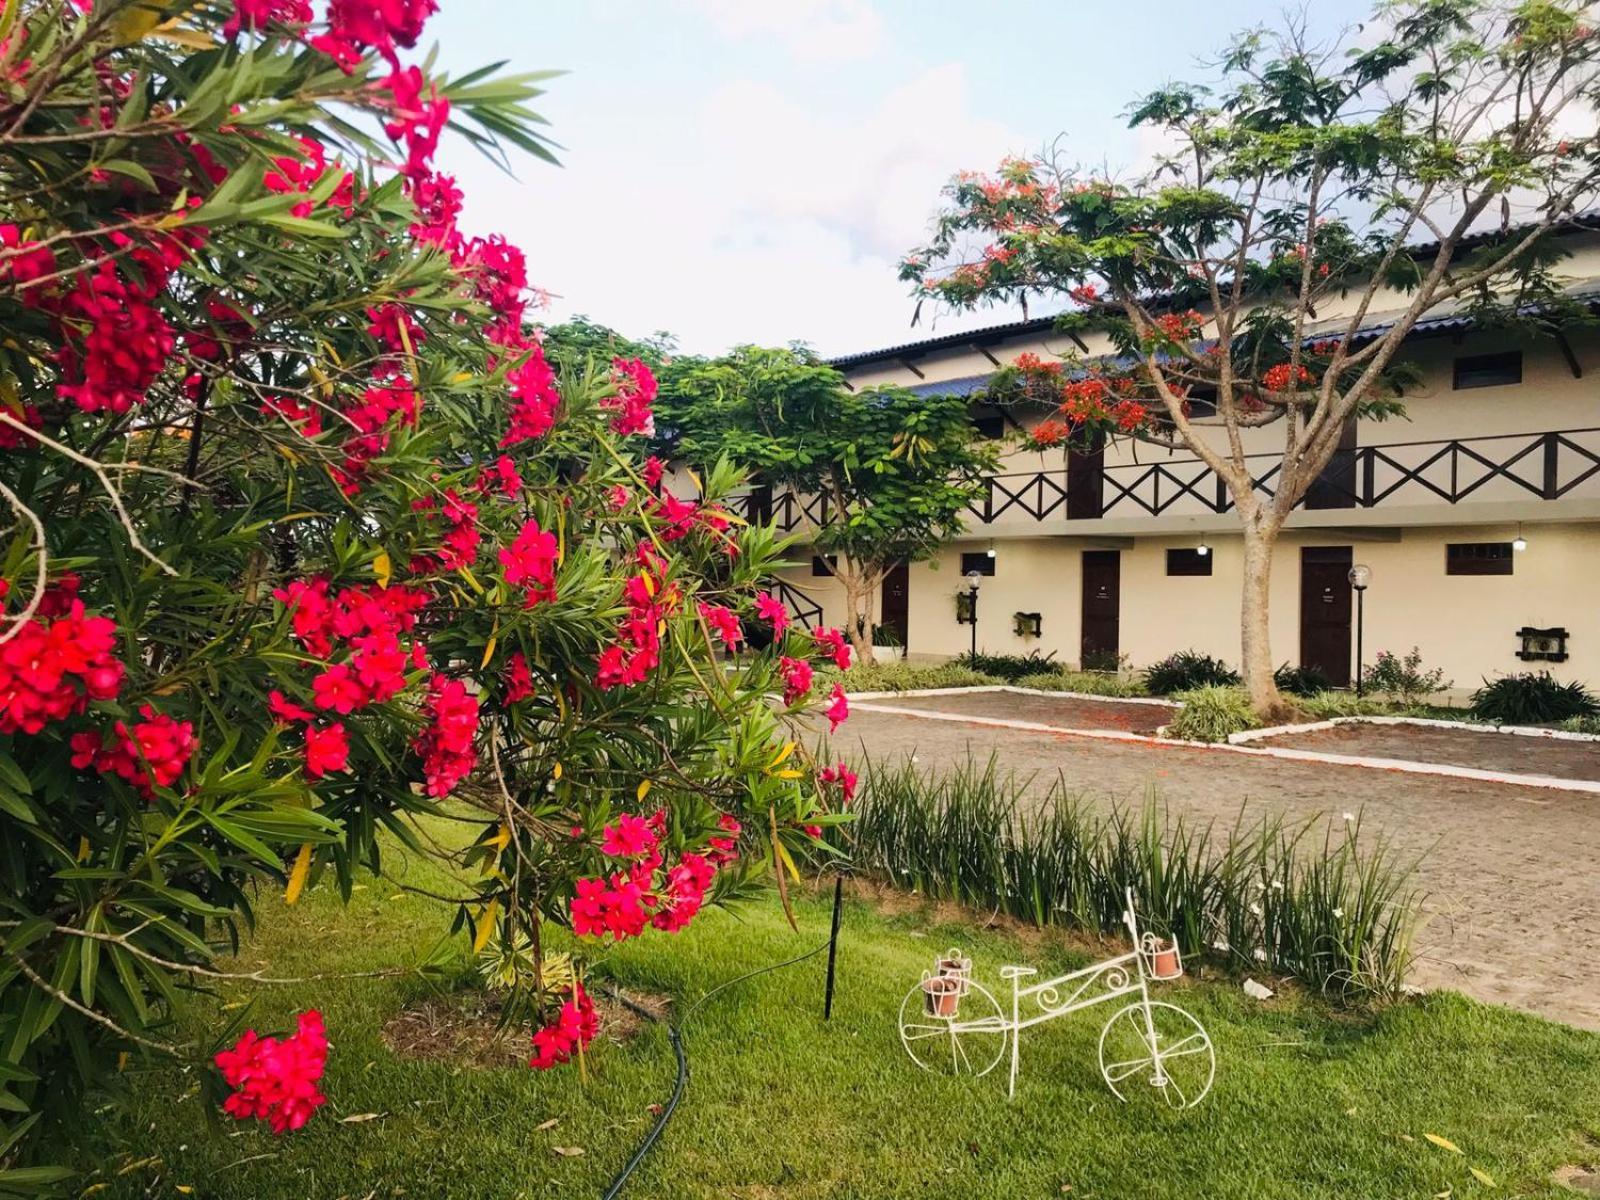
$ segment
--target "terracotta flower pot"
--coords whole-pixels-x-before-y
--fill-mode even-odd
[[[962,988],[960,979],[952,976],[938,975],[923,981],[925,1007],[928,1015],[942,1017],[953,1017],[957,1015]]]
[[[1181,959],[1175,942],[1170,939],[1156,939],[1150,944],[1149,955],[1152,977],[1159,980],[1175,979],[1183,974]]]

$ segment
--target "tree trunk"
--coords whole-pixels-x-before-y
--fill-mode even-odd
[[[872,573],[856,568],[854,564],[844,565],[846,560],[841,558],[841,566],[836,573],[845,590],[847,615],[845,632],[852,646],[856,662],[870,664],[873,660],[872,626],[870,604],[874,577]]]
[[[1259,718],[1272,724],[1284,717],[1289,710],[1274,682],[1275,667],[1270,640],[1270,584],[1272,561],[1279,528],[1275,522],[1247,519],[1244,524],[1244,549],[1243,590],[1241,606],[1242,676],[1252,706]]]

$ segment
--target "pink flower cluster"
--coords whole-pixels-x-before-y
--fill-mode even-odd
[[[296,138],[304,152],[299,155],[283,155],[273,158],[273,167],[264,174],[263,184],[268,191],[278,194],[297,194],[309,197],[290,207],[291,216],[306,218],[313,214],[314,206],[308,195],[321,181],[328,168],[325,148],[319,140],[306,137]],[[333,169],[341,172],[341,180],[333,192],[324,202],[325,206],[337,210],[347,219],[352,215],[355,202],[355,175],[336,164]]]
[[[702,908],[705,894],[713,884],[718,868],[736,857],[740,823],[730,814],[723,814],[705,853],[684,852],[664,873],[661,846],[666,830],[666,812],[660,809],[647,818],[625,813],[602,830],[601,853],[624,864],[607,877],[578,879],[571,907],[573,930],[581,936],[609,937],[615,942],[638,936],[649,926],[671,933],[684,928]]]
[[[107,744],[98,731],[78,732],[71,737],[72,766],[78,769],[92,769],[100,773],[117,775],[133,787],[146,799],[152,799],[155,787],[170,788],[180,779],[197,746],[192,723],[174,719],[146,704],[140,707],[141,720],[130,726],[120,720],[114,725],[111,743]]]
[[[253,1119],[266,1120],[276,1135],[301,1128],[326,1100],[318,1086],[325,1069],[329,1046],[321,1013],[313,1009],[298,1016],[296,1033],[281,1039],[261,1036],[249,1029],[232,1048],[219,1052],[213,1059],[228,1086],[235,1089],[222,1106],[227,1114],[239,1120]]]
[[[654,421],[651,407],[659,387],[650,369],[642,360],[614,358],[612,362],[612,378],[616,393],[602,402],[601,406],[618,414],[612,419],[612,430],[620,435],[642,434],[649,435],[654,433]]]
[[[825,785],[839,785],[843,804],[848,804],[854,799],[858,783],[858,776],[842,761],[835,766],[826,768],[819,772],[817,776],[818,782]]]
[[[733,649],[742,641],[743,635],[738,617],[731,609],[704,601],[699,601],[698,610],[708,625],[716,634],[725,647]]]
[[[830,655],[840,671],[847,670],[851,667],[851,648],[837,628],[819,627],[813,631],[813,638],[821,650]]]
[[[779,670],[784,682],[783,700],[785,705],[791,707],[809,693],[813,684],[814,672],[810,663],[805,660],[783,655],[779,661]]]
[[[449,795],[458,783],[470,773],[476,762],[475,737],[478,723],[479,703],[460,680],[436,675],[431,682],[425,710],[428,722],[416,740],[415,747],[422,756],[425,788],[428,795],[439,798]]]
[[[603,691],[619,686],[632,686],[643,682],[660,663],[660,635],[667,617],[676,610],[679,599],[677,587],[659,582],[666,565],[645,545],[641,545],[639,555],[642,569],[624,584],[624,598],[628,605],[628,616],[620,623],[618,642],[603,650],[598,658],[596,684]]]
[[[347,715],[364,707],[393,699],[406,686],[408,669],[426,669],[427,660],[420,641],[413,641],[408,649],[400,637],[414,630],[418,613],[429,601],[425,591],[400,585],[349,587],[332,594],[328,580],[295,580],[272,593],[288,610],[294,635],[308,653],[325,662],[311,681],[312,700],[315,710]],[[289,702],[281,692],[274,691],[268,698],[269,711],[280,724],[304,723],[306,774],[313,780],[347,768],[349,751],[348,732],[339,720],[318,727],[314,711]],[[348,652],[348,657],[334,662],[335,656]]]
[[[512,545],[501,549],[498,554],[508,586],[524,588],[526,607],[533,607],[540,603],[554,601],[556,597],[555,572],[559,555],[559,545],[554,534],[543,530],[536,520],[525,521]]]
[[[56,588],[42,601],[34,617],[0,647],[0,734],[38,734],[48,725],[84,711],[89,700],[108,700],[116,698],[124,678],[125,666],[113,656],[117,639],[116,625],[110,618],[88,616],[82,602],[76,599],[76,580],[67,588]]]
[[[580,983],[574,982],[569,999],[564,1002],[554,1021],[536,1031],[532,1037],[533,1053],[529,1064],[533,1069],[546,1070],[569,1061],[577,1051],[591,1042],[598,1031],[599,1023],[594,1004]]]

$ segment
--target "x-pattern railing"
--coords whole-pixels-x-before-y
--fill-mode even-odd
[[[1338,451],[1314,489],[1318,508],[1374,508],[1401,497],[1410,488],[1448,505],[1468,501],[1498,480],[1535,499],[1559,500],[1600,474],[1600,427],[1570,430],[1364,446]],[[1132,511],[1158,517],[1177,508],[1220,514],[1233,510],[1233,500],[1217,475],[1199,458],[1105,465],[1091,483],[1093,501],[1078,512],[1068,470],[989,475],[983,493],[967,509],[979,526],[1027,519],[1040,523],[1060,513],[1067,518],[1119,516]],[[823,525],[833,518],[827,498],[785,492],[771,498],[772,522],[784,532]],[[1252,476],[1255,490],[1266,498],[1274,494],[1282,463],[1276,454],[1248,456],[1261,472]],[[741,515],[756,517],[745,505]]]

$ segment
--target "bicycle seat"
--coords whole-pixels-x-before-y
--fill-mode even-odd
[[[1037,969],[1018,965],[1008,965],[1002,967],[999,973],[1002,978],[1010,980],[1038,974]]]

